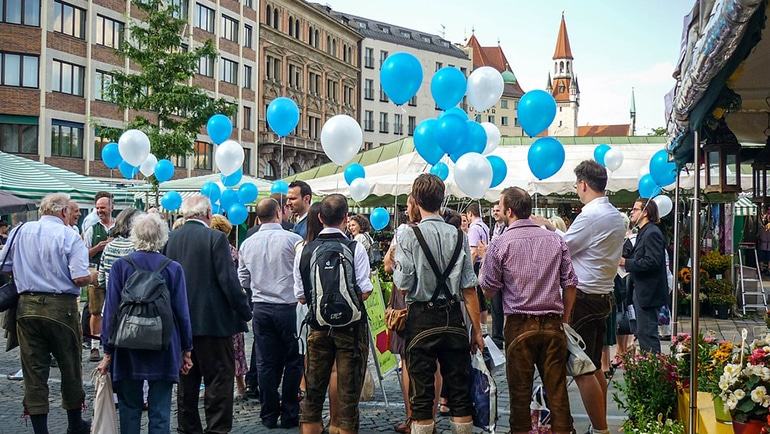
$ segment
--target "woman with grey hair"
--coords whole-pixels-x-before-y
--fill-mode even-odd
[[[105,351],[104,358],[98,368],[103,375],[111,371],[114,388],[119,398],[120,432],[126,434],[138,434],[141,428],[143,403],[142,390],[144,381],[149,382],[148,403],[149,433],[169,433],[173,384],[179,382],[179,374],[186,375],[192,367],[191,353],[192,347],[192,334],[184,273],[180,264],[170,260],[160,252],[168,239],[168,225],[156,214],[145,214],[136,219],[131,230],[131,235],[136,251],[115,261],[112,266],[105,302],[102,341]],[[158,271],[165,281],[174,317],[170,344],[167,350],[137,350],[115,347],[109,338],[117,324],[117,318],[121,301],[121,294],[127,281],[137,269]]]

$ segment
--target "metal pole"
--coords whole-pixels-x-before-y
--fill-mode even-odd
[[[692,281],[691,279],[692,291],[691,307],[692,317],[691,322],[692,342],[697,342],[699,327],[699,298],[700,286],[699,281],[700,277],[699,268],[700,261],[699,257],[700,237],[699,231],[700,219],[700,204],[699,200],[700,186],[700,167],[699,156],[700,152],[699,131],[695,129],[694,134],[694,163],[695,171],[693,196],[693,200],[691,208],[692,216],[691,239],[691,259]],[[698,434],[698,413],[697,408],[698,374],[698,357],[691,357],[690,364],[690,401],[689,434]]]
[[[676,178],[674,204],[673,212],[674,214],[673,239],[673,248],[671,261],[672,265],[672,270],[674,277],[674,285],[671,303],[672,337],[677,336],[678,332],[678,295],[680,282],[678,278],[680,241],[679,233],[680,229],[679,201],[680,171]]]

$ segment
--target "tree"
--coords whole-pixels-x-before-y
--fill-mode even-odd
[[[657,128],[651,128],[652,132],[647,135],[654,136],[666,136],[668,135],[667,131],[665,127],[661,127]]]
[[[185,156],[193,153],[193,141],[211,116],[221,113],[231,117],[236,111],[236,105],[222,98],[214,100],[201,88],[190,83],[202,58],[216,58],[218,54],[211,39],[199,46],[187,48],[183,43],[182,34],[187,21],[179,18],[179,7],[163,0],[131,0],[146,18],[129,24],[129,36],[120,46],[118,53],[136,66],[137,72],[112,71],[113,79],[107,89],[111,101],[123,110],[130,109],[152,116],[138,115],[126,124],[125,129],[135,128],[144,131],[150,139],[152,152],[159,159],[175,156]],[[104,128],[99,134],[116,142],[123,130]],[[153,175],[150,179],[157,193],[157,181]]]

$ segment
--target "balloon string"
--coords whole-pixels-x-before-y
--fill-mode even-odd
[[[279,178],[280,180],[284,175],[284,171],[283,173],[284,167],[284,151],[285,137],[281,137],[280,145],[281,153],[281,163],[280,170],[281,170]]]

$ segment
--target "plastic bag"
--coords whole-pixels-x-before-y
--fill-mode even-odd
[[[373,399],[375,390],[375,386],[372,374],[368,366],[367,366],[365,370],[365,374],[364,378],[360,397],[360,401],[363,402],[371,401]]]
[[[472,367],[471,372],[471,390],[475,411],[473,418],[473,425],[482,429],[486,432],[494,432],[498,415],[497,412],[497,394],[496,385],[494,380],[486,366],[482,353],[478,351],[471,356]]]
[[[581,336],[568,324],[564,323],[563,325],[567,340],[567,346],[569,354],[566,368],[568,376],[578,376],[594,372],[596,369],[595,365],[585,352],[586,346]]]
[[[118,428],[117,417],[113,395],[113,391],[110,374],[102,375],[96,368],[92,373],[91,378],[96,390],[96,393],[93,406],[94,410],[91,433],[96,434],[118,434]]]
[[[537,385],[533,388],[530,405],[531,413],[531,429],[529,434],[548,434],[552,433],[550,424],[551,420],[551,416],[550,411],[547,407],[547,399],[542,385]]]

